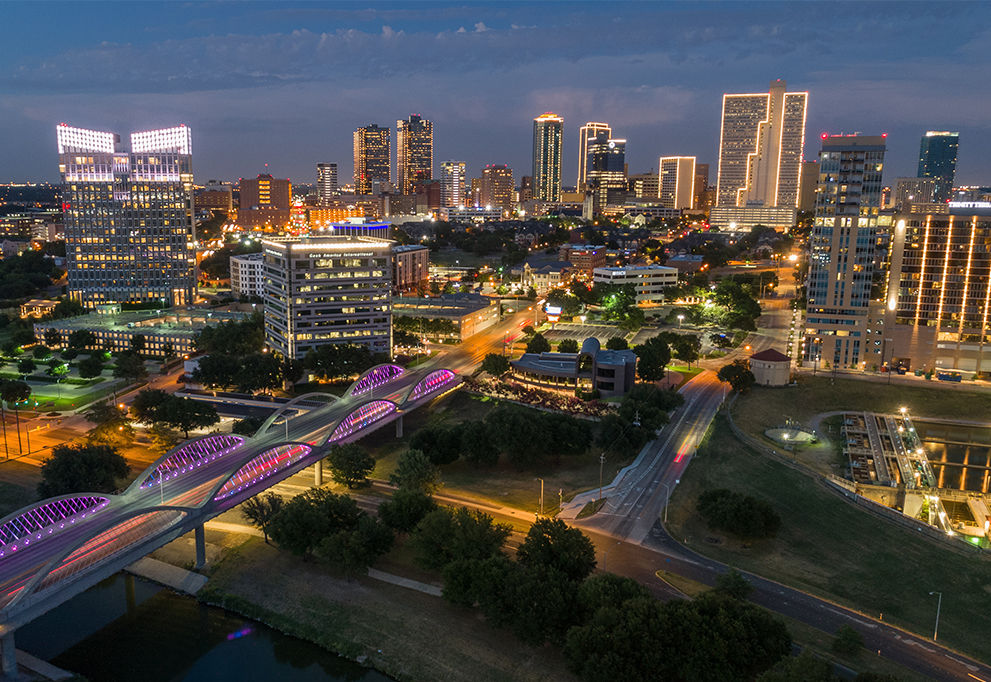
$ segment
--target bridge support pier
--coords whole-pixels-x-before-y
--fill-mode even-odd
[[[195,562],[194,566],[197,570],[201,568],[206,564],[205,549],[205,533],[204,526],[201,524],[195,528],[194,534],[195,540]]]
[[[403,438],[403,417],[401,414],[396,421],[396,438]]]
[[[19,676],[16,655],[14,632],[10,631],[3,635],[0,639],[0,672],[3,680],[17,680]]]
[[[322,460],[318,460],[314,465],[314,477],[313,486],[318,487],[322,486],[323,482],[323,475]]]

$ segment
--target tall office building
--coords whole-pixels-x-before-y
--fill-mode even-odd
[[[693,204],[692,208],[699,211],[708,209],[710,207],[705,205],[706,193],[709,188],[709,164],[702,164],[696,163],[695,168],[695,176],[693,188]]]
[[[883,163],[886,148],[884,136],[824,135],[819,156],[819,178],[813,227],[809,242],[810,266],[807,283],[807,322],[804,341],[804,359],[824,367],[862,367],[868,363],[877,364],[881,358],[883,338],[883,309],[871,310],[872,290],[875,271],[879,269],[877,247],[878,238],[883,230],[878,225],[881,200]]]
[[[799,211],[813,211],[815,208],[815,198],[818,181],[819,171],[819,166],[818,161],[802,161],[801,168],[798,203],[797,207]]]
[[[599,213],[608,203],[618,203],[625,198],[627,187],[625,155],[626,139],[613,139],[604,131],[599,131],[588,144],[588,151],[590,163],[586,185],[593,196],[593,214]],[[614,200],[610,202],[610,195]]]
[[[682,157],[660,157],[659,162],[659,188],[658,197],[662,206],[673,209],[693,209],[694,201],[696,177],[696,157]]]
[[[717,207],[751,205],[796,207],[798,203],[800,170],[803,153],[808,92],[788,92],[785,81],[779,79],[770,83],[769,93],[741,94],[724,94],[723,101],[718,173],[717,177]]]
[[[334,195],[338,192],[338,169],[336,163],[317,163],[317,181],[318,199],[320,203],[325,205],[332,203]]]
[[[419,114],[411,114],[408,119],[397,121],[397,169],[399,189],[403,195],[414,194],[414,183],[432,180],[433,156],[433,125],[431,121],[424,119]]]
[[[392,241],[369,236],[342,235],[327,237],[263,240],[265,287],[265,336],[267,345],[288,358],[301,359],[310,351],[324,345],[349,344],[365,345],[376,353],[391,354]]]
[[[188,305],[194,302],[196,274],[195,270],[191,138],[190,128],[183,126],[131,134],[131,153],[117,151],[118,134],[77,128],[62,124],[56,127],[62,194],[69,298],[89,308],[102,304],[139,303],[158,303],[166,307]]]
[[[921,139],[918,169],[918,178],[931,178],[935,180],[936,186],[934,196],[935,202],[940,203],[949,201],[951,197],[954,183],[958,149],[959,133],[946,131],[927,131]]]
[[[935,199],[937,188],[937,179],[926,177],[918,177],[916,178],[896,178],[893,201],[895,210],[906,213],[912,213],[911,204],[931,204],[938,203]]]
[[[594,122],[588,122],[579,128],[579,139],[580,147],[578,161],[578,171],[576,189],[579,192],[584,192],[586,188],[588,174],[591,164],[591,160],[588,149],[590,142],[594,141],[599,132],[605,133],[607,138],[612,137],[612,130],[608,123]]]
[[[446,161],[441,163],[441,205],[445,207],[454,207],[466,205],[468,201],[467,190],[466,163],[461,161]]]
[[[547,112],[535,118],[533,124],[533,156],[534,200],[556,202],[561,199],[561,175],[562,153],[563,118],[551,112]]]
[[[391,181],[390,130],[374,124],[359,128],[355,131],[353,144],[354,160],[354,176],[355,190],[357,194],[371,194],[373,182],[389,183]]]
[[[513,208],[513,199],[514,183],[512,170],[509,166],[502,164],[489,164],[484,167],[482,171],[480,194],[480,205],[501,208],[505,213]]]
[[[255,178],[243,178],[239,180],[240,194],[238,217],[238,224],[243,227],[263,227],[275,229],[283,229],[289,224],[291,211],[292,195],[291,183],[289,179],[274,178],[271,174],[260,174]]]

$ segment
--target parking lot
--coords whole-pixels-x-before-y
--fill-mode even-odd
[[[545,331],[544,335],[548,340],[557,342],[566,339],[573,339],[581,343],[585,338],[597,337],[603,347],[608,339],[615,336],[625,337],[627,333],[617,327],[608,325],[563,323],[558,323],[553,330]]]

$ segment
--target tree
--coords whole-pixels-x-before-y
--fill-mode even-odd
[[[302,362],[298,360],[290,358],[281,358],[282,365],[281,370],[282,376],[284,381],[294,385],[301,380],[305,372],[305,368]]]
[[[797,681],[806,682],[837,682],[839,678],[834,675],[828,662],[817,657],[806,650],[798,656],[787,656],[757,678],[758,682],[793,682]]]
[[[501,354],[491,353],[486,355],[481,365],[481,369],[491,375],[496,377],[501,376],[510,370],[510,363],[508,359]]]
[[[764,500],[726,489],[714,489],[703,492],[698,498],[696,508],[711,529],[724,531],[744,538],[755,539],[770,537],[776,533],[781,523],[780,517],[770,504]]]
[[[166,363],[170,362],[172,359],[176,357],[174,346],[171,341],[166,341],[163,345],[162,349],[163,357],[163,361]]]
[[[133,352],[139,354],[145,350],[146,346],[146,337],[142,334],[134,334],[131,338],[130,343],[130,347]]]
[[[164,423],[177,429],[184,433],[184,437],[188,439],[190,431],[199,428],[205,428],[218,423],[221,419],[213,405],[196,401],[188,398],[180,398],[169,395],[154,411],[154,421]]]
[[[147,371],[145,367],[144,361],[138,353],[134,351],[124,351],[117,354],[113,374],[114,378],[122,378],[129,382],[133,382],[147,377]]]
[[[493,466],[498,463],[499,455],[499,450],[492,438],[492,431],[485,421],[468,421],[460,424],[460,451],[466,461],[476,466]]]
[[[248,520],[262,531],[265,543],[268,544],[269,540],[268,532],[270,524],[277,514],[283,509],[284,501],[282,497],[272,491],[248,499],[241,505],[243,513]]]
[[[79,373],[82,378],[93,378],[101,376],[104,364],[102,359],[99,354],[94,353],[79,361],[78,366]]]
[[[135,396],[130,409],[137,421],[147,423],[151,423],[157,421],[157,411],[160,406],[171,397],[165,390],[157,389],[143,389]]]
[[[52,447],[52,455],[41,467],[42,480],[38,487],[38,496],[45,498],[77,492],[112,492],[116,489],[118,481],[127,475],[129,468],[126,462],[116,449],[105,444],[63,445]]]
[[[410,539],[410,544],[416,552],[419,561],[428,568],[440,568],[457,559],[485,559],[499,554],[502,547],[511,530],[508,525],[496,523],[492,517],[482,512],[464,507],[459,507],[453,510],[442,508],[429,513],[420,521]]]
[[[570,527],[559,519],[540,518],[530,528],[526,537],[517,550],[517,562],[528,567],[548,567],[560,572],[573,581],[580,582],[590,575],[596,564],[594,544],[579,529]]]
[[[116,449],[127,447],[134,442],[134,430],[125,412],[110,403],[104,402],[92,405],[84,414],[84,418],[96,425],[87,433],[87,442],[94,444],[102,444],[110,446]]]
[[[723,382],[728,382],[734,391],[741,393],[748,391],[752,385],[756,382],[754,375],[748,368],[745,360],[737,360],[720,368],[717,374],[718,379]]]
[[[52,358],[48,363],[48,369],[46,373],[55,380],[58,385],[69,373],[69,365],[60,359]]]
[[[68,343],[68,347],[78,350],[84,350],[93,346],[96,344],[96,337],[90,330],[84,329],[74,330],[69,336]]]
[[[731,568],[729,572],[722,574],[717,577],[714,589],[715,591],[732,598],[742,600],[747,598],[752,591],[753,587],[746,578],[735,569]]]
[[[665,377],[667,364],[669,364],[671,355],[669,346],[663,339],[655,336],[649,339],[644,343],[633,348],[634,353],[638,356],[637,373],[642,380],[652,382],[661,380]]]
[[[325,537],[342,530],[353,529],[363,513],[351,497],[344,495],[338,495],[322,488],[309,490],[294,497],[284,504],[282,510],[269,521],[269,536],[280,546],[299,556],[309,556]]]
[[[281,387],[282,381],[282,361],[273,354],[265,353],[259,353],[242,358],[240,362],[240,368],[237,373],[235,383],[238,391],[249,393],[259,390],[269,390]]]
[[[461,435],[457,427],[447,427],[439,425],[423,427],[416,431],[410,440],[410,448],[423,451],[435,465],[441,466],[456,461],[460,455],[461,447]]]
[[[834,652],[851,657],[857,656],[863,650],[863,639],[859,632],[850,626],[845,624],[837,630],[832,646]]]
[[[379,505],[378,512],[379,518],[389,527],[398,532],[411,532],[426,515],[437,509],[437,505],[429,495],[418,489],[399,489],[390,498]]]
[[[668,674],[671,669],[672,656],[678,653],[668,642],[677,641],[676,637],[668,638],[674,627],[666,610],[655,598],[641,597],[626,601],[622,607],[606,607],[598,609],[588,621],[567,631],[563,652],[570,668],[583,680],[590,682],[605,680],[675,679]]]
[[[52,352],[50,348],[43,344],[36,344],[32,350],[32,355],[34,359],[39,360],[45,360],[52,356]]]
[[[180,434],[174,429],[163,423],[154,423],[148,430],[148,435],[152,443],[152,450],[159,454],[163,454],[178,445],[181,440]]]
[[[535,353],[537,354],[551,351],[551,347],[550,344],[543,335],[539,333],[535,333],[533,337],[528,342],[526,348],[526,353]]]
[[[673,349],[676,357],[686,362],[689,366],[698,359],[701,346],[701,342],[697,336],[690,334],[678,335],[673,344]]]
[[[342,444],[334,444],[326,458],[331,470],[332,479],[336,482],[344,484],[353,489],[367,482],[367,476],[374,468],[376,460],[360,445],[353,443]]]
[[[606,343],[606,348],[609,350],[625,350],[629,348],[629,344],[625,338],[620,336],[613,336],[608,339]]]
[[[29,385],[21,381],[6,381],[0,387],[0,397],[7,406],[13,405],[15,413],[15,421],[18,439],[18,451],[23,453],[19,427],[19,403],[26,401],[30,398],[31,392]],[[6,447],[6,436],[4,440]]]
[[[627,600],[649,597],[649,593],[645,587],[631,578],[622,577],[612,573],[598,573],[585,579],[579,587],[577,596],[579,604],[586,615],[585,621],[601,608],[608,607],[620,608]]]
[[[370,565],[380,556],[389,551],[394,541],[394,535],[388,527],[376,519],[363,512],[353,529],[342,529],[323,539],[317,549],[317,554],[340,568],[347,577],[366,572]]]
[[[24,376],[29,375],[35,371],[37,366],[33,359],[28,357],[23,357],[18,363],[18,373]]]
[[[528,336],[536,334],[536,330],[533,326],[528,324],[522,328],[523,334]]]
[[[193,380],[210,388],[224,388],[235,385],[242,370],[242,362],[239,357],[223,353],[215,353],[198,359],[197,365],[192,374]]]
[[[558,345],[557,351],[560,353],[579,353],[579,348],[577,340],[568,338],[561,341]]]
[[[421,450],[410,449],[401,455],[396,470],[390,475],[389,482],[401,489],[419,490],[428,493],[433,492],[439,485],[439,470]]]
[[[62,334],[58,329],[51,327],[45,330],[43,335],[45,344],[47,346],[57,348],[62,344]]]
[[[264,421],[262,418],[249,416],[234,422],[232,428],[232,433],[248,436],[253,436],[261,426]]]

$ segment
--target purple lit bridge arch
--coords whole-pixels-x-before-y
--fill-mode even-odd
[[[184,442],[155,460],[120,494],[80,493],[47,499],[22,508],[0,520],[0,673],[17,669],[12,647],[15,629],[128,566],[152,550],[194,530],[198,566],[205,560],[204,522],[311,465],[319,472],[320,462],[334,444],[354,441],[394,421],[400,433],[404,414],[424,406],[459,385],[459,377],[451,370],[438,368],[406,370],[396,365],[379,365],[360,376],[342,397],[307,394],[278,408],[268,423],[251,437],[229,434],[211,434]],[[283,428],[269,428],[291,410],[296,413]]]

